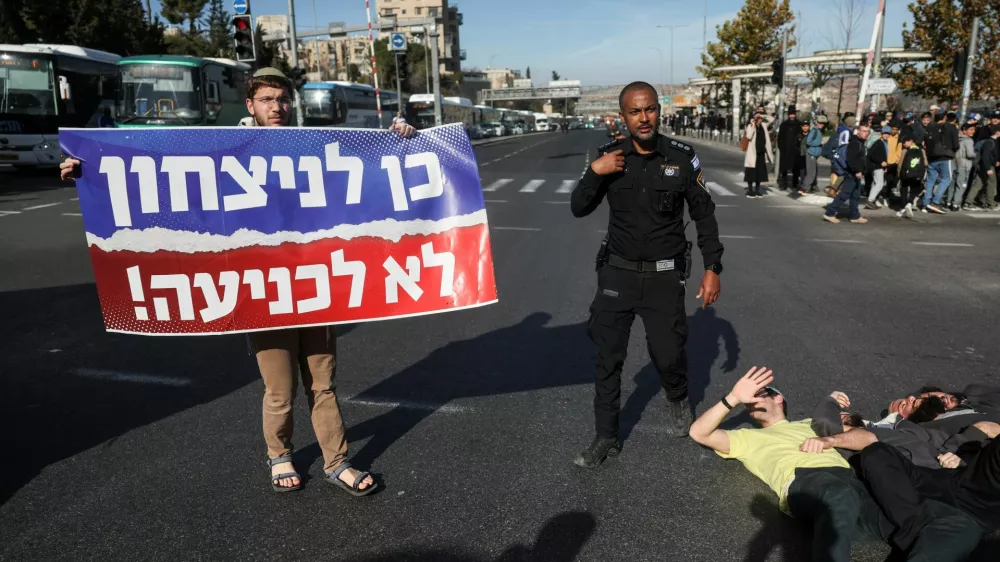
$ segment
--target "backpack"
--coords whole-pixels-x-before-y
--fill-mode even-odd
[[[847,144],[839,145],[839,135],[834,135],[823,145],[822,152],[822,156],[830,160],[833,173],[841,176],[846,174],[846,162]]]
[[[973,161],[972,166],[974,170],[978,169],[981,161],[982,161],[982,152],[983,146],[992,139],[982,139],[975,143],[974,147],[975,155]]]
[[[926,171],[922,153],[919,149],[910,149],[904,151],[902,158],[904,163],[901,174],[904,179],[917,180],[923,180]]]
[[[832,161],[836,158],[836,154],[838,146],[838,136],[834,133],[822,146],[822,157]]]

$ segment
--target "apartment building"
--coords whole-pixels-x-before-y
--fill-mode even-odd
[[[376,0],[377,13],[381,15],[393,15],[399,20],[435,17],[438,23],[439,38],[438,40],[440,68],[442,72],[451,73],[460,71],[462,61],[465,57],[460,45],[460,28],[463,22],[463,17],[457,6],[449,6],[448,0]]]

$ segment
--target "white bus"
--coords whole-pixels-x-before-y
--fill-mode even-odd
[[[478,114],[477,109],[468,98],[442,97],[442,114],[443,124],[462,123],[468,133],[476,124],[475,119]],[[407,110],[405,114],[408,123],[419,129],[423,129],[433,127],[435,123],[435,107],[434,94],[412,94],[406,106]]]
[[[548,131],[550,123],[549,116],[544,113],[534,113],[535,127],[535,131]]]
[[[392,119],[399,110],[398,98],[395,92],[390,90],[379,90],[382,113],[382,122],[380,127],[375,97],[375,88],[369,85],[340,81],[325,81],[323,82],[311,82],[304,84],[300,93],[305,125],[315,127],[378,128],[384,128],[392,123]]]
[[[20,45],[0,44],[0,163],[22,168],[57,165],[61,162],[57,130],[61,127],[82,127],[113,126],[113,112],[115,105],[116,64],[121,57],[111,53],[75,46],[39,44]]]

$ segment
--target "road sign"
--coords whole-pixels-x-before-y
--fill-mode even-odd
[[[868,93],[875,95],[885,95],[894,93],[899,85],[891,78],[883,78],[881,79],[872,79],[869,83]]]
[[[392,33],[390,41],[390,50],[397,51],[406,51],[407,47],[407,41],[405,35],[401,33]]]
[[[344,34],[344,29],[347,22],[339,21],[337,22],[330,22],[328,25],[328,31],[330,35],[339,35]]]
[[[240,15],[244,15],[249,13],[249,0],[234,0],[233,5],[233,9],[235,14]]]

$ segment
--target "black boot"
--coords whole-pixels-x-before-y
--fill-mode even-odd
[[[671,434],[675,437],[682,438],[687,437],[691,425],[693,421],[690,405],[686,398],[676,402],[670,401],[668,408],[668,425]]]
[[[618,438],[611,438],[595,437],[591,444],[578,455],[574,461],[576,465],[586,468],[596,468],[603,462],[606,457],[615,457],[621,452],[621,444]]]

